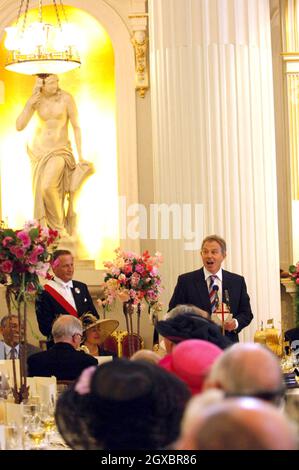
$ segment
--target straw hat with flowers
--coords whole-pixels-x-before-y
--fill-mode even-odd
[[[82,321],[83,327],[83,332],[86,333],[90,328],[97,327],[101,337],[100,344],[103,344],[107,337],[113,333],[119,325],[119,323],[117,320],[109,319],[97,319],[92,313],[86,313],[81,316],[80,320]]]

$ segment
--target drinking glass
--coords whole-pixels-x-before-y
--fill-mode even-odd
[[[23,432],[21,426],[17,425],[14,421],[5,426],[5,432],[6,450],[22,450],[23,448]]]
[[[29,423],[27,429],[27,433],[26,433],[30,440],[31,445],[30,449],[34,450],[43,448],[44,441],[46,434],[46,432],[40,417],[39,415],[35,415]]]

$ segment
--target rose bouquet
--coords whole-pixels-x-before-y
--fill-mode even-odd
[[[55,247],[59,236],[57,231],[40,226],[37,221],[28,221],[21,230],[14,230],[0,226],[0,282],[9,286],[17,292],[19,296],[28,298],[41,289],[38,276],[47,277],[50,266],[51,252]]]
[[[104,265],[107,270],[104,278],[103,289],[104,294],[102,300],[98,302],[107,310],[111,309],[112,305],[117,299],[125,303],[129,303],[133,306],[139,306],[143,301],[147,302],[149,313],[161,309],[161,304],[159,301],[159,297],[162,290],[159,268],[162,262],[162,256],[159,252],[152,256],[146,250],[142,255],[138,255],[132,252],[123,251],[119,248],[115,250],[116,257],[113,261],[105,262]]]

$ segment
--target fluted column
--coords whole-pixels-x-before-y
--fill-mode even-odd
[[[196,204],[202,204],[203,212],[202,233],[198,225],[197,230],[202,235],[216,233],[224,237],[228,243],[227,269],[243,274],[246,278],[255,318],[250,328],[245,329],[245,339],[250,339],[261,319],[273,318],[280,322],[280,298],[274,120],[269,7],[267,0],[149,0],[151,83],[154,161],[155,203],[192,204],[194,214]],[[195,269],[201,264],[199,249],[186,251],[186,240],[182,234],[180,239],[159,240],[157,244],[165,256],[164,275],[166,290],[165,300],[168,301],[178,274]]]

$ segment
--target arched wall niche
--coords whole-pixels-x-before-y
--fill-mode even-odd
[[[119,196],[125,196],[127,205],[138,203],[138,186],[137,153],[136,114],[136,99],[134,79],[135,70],[134,55],[129,29],[119,12],[104,1],[100,0],[94,1],[73,0],[69,2],[64,2],[65,5],[69,5],[83,10],[91,15],[105,28],[111,39],[115,56],[116,105],[117,148],[118,160],[118,180]],[[0,38],[2,39],[4,28],[13,22],[16,18],[19,5],[19,1],[13,0],[0,0]],[[120,240],[121,247],[139,252],[140,244],[139,240],[125,239]],[[120,227],[124,227],[127,221],[122,219],[123,214],[120,209]],[[44,0],[43,5],[49,5],[54,4],[51,0]],[[31,8],[36,8],[38,4],[32,3]]]

